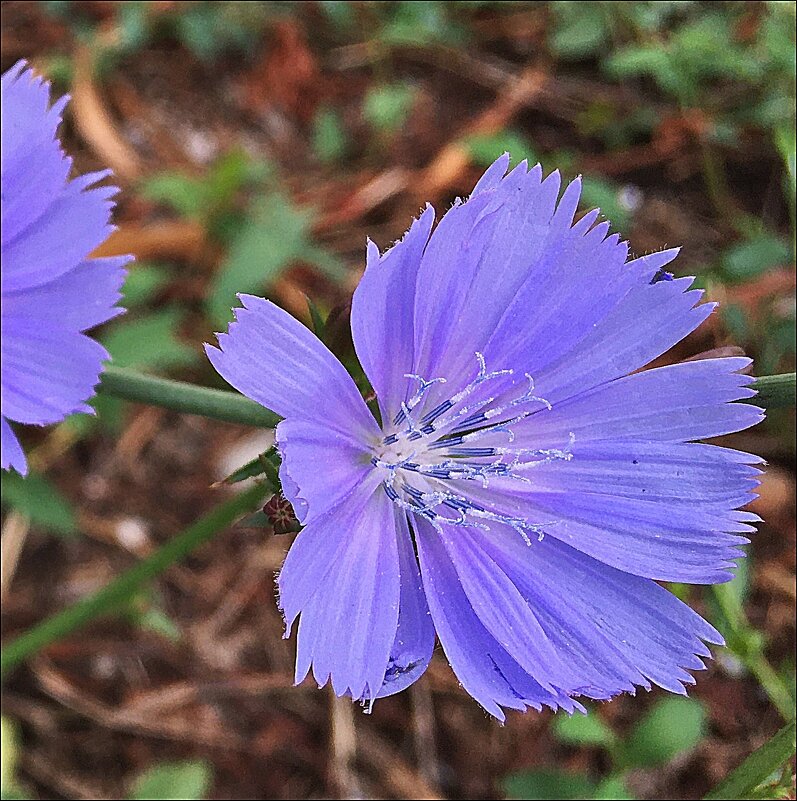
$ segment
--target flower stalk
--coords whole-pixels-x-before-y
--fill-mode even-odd
[[[102,375],[99,392],[124,400],[158,406],[173,410],[252,427],[274,428],[280,420],[279,416],[255,402],[235,392],[201,387],[190,383],[146,375],[127,368],[122,368],[108,365]]]
[[[146,375],[127,368],[107,366],[101,377],[99,392],[125,400],[163,407],[176,411],[252,427],[274,428],[280,419],[278,415],[246,397],[235,392],[201,387],[190,383]],[[758,377],[752,386],[759,393],[754,402],[768,410],[793,406],[795,402],[795,373]]]

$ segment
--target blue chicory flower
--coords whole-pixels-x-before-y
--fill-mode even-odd
[[[21,61],[2,75],[2,268],[0,276],[2,303],[2,346],[0,430],[0,467],[27,473],[26,457],[8,421],[39,425],[54,424],[73,412],[93,412],[85,402],[93,396],[107,351],[83,332],[124,311],[116,305],[124,278],[123,266],[130,257],[89,259],[88,254],[103,242],[113,229],[109,221],[115,187],[91,187],[109,175],[109,171],[92,173],[68,180],[72,160],[63,153],[56,135],[68,97],[63,97],[50,107],[49,86]]]
[[[757,516],[738,510],[752,498],[762,459],[737,451],[692,441],[745,429],[761,420],[763,410],[737,401],[753,397],[745,357],[700,360],[637,372],[700,325],[713,310],[687,278],[660,281],[662,268],[678,254],[672,249],[628,261],[628,248],[593,211],[573,223],[580,192],[579,180],[568,185],[559,201],[560,177],[521,165],[509,173],[506,155],[488,169],[467,201],[453,205],[432,232],[435,211],[428,206],[400,242],[383,254],[369,241],[366,271],[353,297],[352,328],[357,354],[376,394],[382,421],[379,425],[342,365],[306,327],[267,300],[243,294],[236,321],[207,354],[220,374],[242,393],[285,417],[277,429],[283,487],[303,525],[278,577],[279,599],[289,633],[298,616],[296,681],[312,670],[317,682],[366,703],[406,688],[426,670],[437,637],[462,686],[490,713],[503,720],[503,708],[582,708],[576,697],[604,699],[654,684],[681,694],[721,634],[656,581],[711,583],[726,581]]]

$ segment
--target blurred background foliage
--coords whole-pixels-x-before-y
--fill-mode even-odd
[[[366,236],[384,248],[397,239],[426,200],[442,212],[502,151],[584,179],[583,210],[597,206],[639,253],[680,244],[679,275],[693,275],[721,310],[667,360],[738,346],[754,357],[758,375],[795,370],[795,4],[784,2],[69,2],[3,3],[3,70],[24,56],[73,98],[64,133],[79,170],[111,165],[121,188],[116,232],[100,253],[136,253],[124,291],[126,313],[99,334],[116,364],[220,386],[200,347],[228,322],[237,291],[265,294],[317,329],[347,364],[356,366],[347,325],[347,302],[362,270]],[[699,798],[792,716],[794,703],[794,412],[783,409],[754,431],[726,438],[727,444],[762,454],[771,464],[755,509],[766,521],[735,581],[718,589],[670,588],[706,614],[729,641],[689,698],[626,698],[593,709],[588,717],[513,716],[502,730],[485,718],[437,660],[414,693],[381,702],[368,720],[311,688],[290,691],[291,646],[282,642],[268,574],[279,565],[287,543],[262,527],[240,526],[134,600],[121,614],[46,650],[4,687],[2,788],[3,798],[74,797],[179,798],[290,797]],[[214,503],[212,485],[270,444],[237,428],[140,408],[100,394],[95,417],[76,416],[49,433],[25,432],[35,468],[28,479],[3,476],[3,630],[16,633],[130,565]],[[781,761],[750,798],[794,798],[794,771]]]

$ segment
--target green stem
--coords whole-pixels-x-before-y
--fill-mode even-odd
[[[787,721],[794,718],[795,712],[793,699],[785,683],[760,650],[748,656],[745,660],[750,671],[767,694],[773,704],[778,710],[782,718]]]
[[[253,427],[273,428],[280,420],[279,416],[257,403],[235,392],[206,388],[183,382],[142,374],[130,369],[108,365],[103,373],[98,391],[125,400],[159,406],[177,411]]]
[[[788,373],[757,378],[751,387],[759,392],[753,402],[768,409],[787,407],[793,407],[797,401],[797,373]]]
[[[706,801],[719,801],[723,799],[736,799],[752,797],[751,793],[789,760],[795,754],[795,722],[791,721],[768,741],[753,753],[722,782],[704,797]],[[776,797],[771,795],[764,795],[760,797]]]
[[[788,688],[767,659],[763,650],[763,644],[758,643],[749,636],[751,629],[750,624],[739,599],[728,584],[712,585],[712,592],[733,635],[733,642],[728,638],[733,651],[746,667],[755,677],[785,721],[793,720],[795,716],[793,700]]]
[[[125,400],[159,406],[177,411],[211,418],[253,427],[273,428],[280,420],[279,416],[257,403],[235,392],[206,388],[183,382],[142,374],[130,369],[109,365],[101,377],[100,392]],[[791,406],[795,405],[795,373],[761,377],[755,380],[753,386],[759,393],[755,401],[767,409]]]
[[[96,618],[112,613],[125,605],[141,587],[246,513],[256,509],[272,489],[266,483],[260,483],[219,506],[153,553],[94,594],[80,600],[66,609],[43,621],[7,644],[0,652],[0,676],[43,648],[80,628]]]

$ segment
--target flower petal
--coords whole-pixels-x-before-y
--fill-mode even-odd
[[[529,707],[540,709],[543,704],[556,708],[560,706],[568,710],[581,709],[580,705],[564,695],[557,695],[545,690],[512,659],[503,647],[487,630],[473,610],[438,532],[426,520],[418,519],[416,523],[416,541],[426,597],[438,636],[451,666],[464,688],[491,714],[503,721],[505,717],[502,707],[523,710]]]
[[[637,575],[663,580],[715,583],[731,578],[735,560],[743,555],[737,549],[755,529],[750,525],[757,517],[737,510],[753,500],[761,471],[753,465],[763,462],[758,457],[721,447],[694,443],[579,438],[578,429],[571,446],[552,455],[528,453],[529,463],[518,471],[521,478],[493,477],[486,488],[471,483],[461,491],[488,511],[525,522],[601,561]]]
[[[454,381],[471,370],[475,352],[484,350],[507,306],[551,245],[570,225],[578,193],[569,192],[557,212],[556,202],[560,184],[559,173],[552,173],[544,182],[539,165],[528,172],[523,162],[499,183],[488,182],[467,201],[451,208],[437,226],[426,249],[418,274],[415,315],[416,358],[414,371],[428,379],[439,375]]]
[[[677,255],[677,250],[664,251],[626,263],[627,247],[614,236],[606,238],[608,223],[593,227],[597,211],[571,225],[581,191],[578,179],[568,186],[557,204],[560,179],[556,172],[543,181],[539,165],[528,173],[524,163],[501,179],[508,160],[501,158],[486,173],[469,200],[452,208],[443,218],[426,246],[429,225],[416,225],[393,251],[392,273],[407,276],[405,281],[388,280],[387,272],[370,265],[359,290],[362,301],[353,317],[355,340],[362,340],[366,373],[375,375],[374,385],[386,418],[393,417],[414,386],[405,376],[411,373],[429,380],[439,376],[459,386],[472,378],[475,352],[483,352],[491,369],[513,368],[517,374],[531,373],[541,397],[560,399],[636,370],[669,348],[703,321],[714,306],[694,307],[701,294],[684,292],[690,281],[650,283],[657,272]],[[407,300],[415,297],[415,348],[407,347]],[[431,386],[425,398],[428,409],[446,397],[446,386]],[[643,321],[641,332],[627,325],[628,318]],[[374,266],[378,261],[374,247],[368,261]],[[414,351],[413,367],[407,367],[410,349]],[[378,359],[378,354],[394,352],[394,357]],[[378,312],[368,313],[366,298]],[[390,327],[390,337],[384,337],[385,323]]]
[[[376,697],[389,696],[405,689],[417,680],[425,671],[432,657],[435,641],[435,633],[425,596],[419,568],[405,514],[397,511],[398,552],[400,564],[400,592],[398,626],[383,684]]]
[[[549,537],[559,540],[607,564],[637,575],[660,580],[696,583],[718,583],[732,579],[735,562],[744,555],[737,548],[748,541],[742,534],[755,532],[747,520],[758,520],[747,513],[724,509],[681,506],[598,494],[559,492],[536,492],[532,489],[496,487],[488,502],[475,490],[468,495],[497,513],[523,519]]]
[[[504,177],[511,163],[511,153],[505,152],[492,163],[485,171],[472,190],[471,197],[475,196],[481,192],[488,191],[497,188]]]
[[[17,438],[8,422],[4,416],[0,416],[0,469],[7,470],[13,468],[21,475],[27,475],[27,461],[25,455]]]
[[[41,425],[57,422],[72,412],[92,412],[85,402],[93,396],[103,363],[108,357],[106,350],[99,344],[83,334],[54,324],[44,325],[38,322],[15,320],[10,328],[4,328],[1,345],[2,361],[0,367],[2,390],[2,414],[10,420]]]
[[[458,575],[459,581],[471,607],[488,632],[501,644],[506,652],[545,690],[554,694],[563,691],[568,695],[572,690],[572,676],[551,646],[532,610],[512,582],[480,546],[473,533],[482,533],[480,529],[443,524],[438,534]]]
[[[513,426],[516,445],[533,448],[553,448],[566,446],[572,431],[576,442],[639,440],[682,442],[713,437],[741,430],[756,424],[763,418],[763,410],[748,404],[730,402],[752,398],[756,392],[748,388],[754,378],[737,373],[752,363],[747,358],[722,358],[681,363],[629,375],[559,402],[551,411],[544,409]]]
[[[52,200],[59,195],[66,183],[72,161],[62,153],[56,134],[68,97],[63,97],[50,108],[50,88],[48,83],[28,69],[23,60],[2,75],[2,108],[5,121],[2,131],[2,156],[0,169],[4,191],[1,213],[3,246],[43,214]]]
[[[229,333],[218,335],[219,348],[206,346],[207,355],[216,369],[231,385],[250,398],[281,415],[318,422],[346,433],[354,433],[362,441],[378,441],[379,429],[347,371],[313,333],[292,316],[269,301],[250,295],[239,295],[245,307],[235,309],[236,321],[229,326]]]
[[[384,419],[391,419],[398,412],[401,401],[405,401],[409,383],[405,375],[413,370],[414,342],[413,314],[415,299],[416,277],[434,220],[434,209],[429,206],[412,225],[404,237],[381,256],[375,244],[369,241],[366,270],[353,296],[351,316],[352,335],[358,357],[377,395]]]
[[[125,276],[124,266],[132,258],[127,256],[87,260],[58,278],[35,288],[4,294],[3,325],[8,331],[12,330],[16,320],[26,321],[49,325],[51,321],[57,320],[59,325],[77,331],[83,331],[105,322],[124,311],[115,305],[121,298],[121,289]]]
[[[664,504],[696,511],[735,509],[753,500],[761,471],[752,465],[764,463],[760,457],[723,447],[696,443],[617,441],[584,442],[575,441],[570,450],[572,457],[569,461],[557,459],[540,463],[526,474],[534,493],[547,492],[572,494],[581,493],[602,495]]]
[[[528,365],[528,370],[534,375],[536,391],[553,404],[640,369],[665,352],[698,327],[712,312],[717,304],[710,303],[696,305],[702,296],[702,290],[688,290],[694,279],[687,278],[650,283],[651,264],[660,265],[663,259],[652,260],[648,257],[628,264],[626,268],[629,273],[639,275],[640,279],[627,295],[576,344],[571,349],[562,349],[562,355],[556,360]],[[667,252],[652,255],[665,256]]]
[[[561,362],[573,368],[570,355],[613,334],[621,327],[628,340],[616,343],[622,357],[621,346],[632,351],[630,358],[616,362],[613,351],[601,348],[599,364],[610,373],[604,380],[626,374],[649,361],[635,356],[632,347],[635,343],[641,352],[653,350],[664,340],[659,354],[675,343],[677,320],[669,320],[674,310],[666,306],[663,311],[655,304],[669,298],[650,281],[660,268],[677,256],[677,250],[666,251],[626,262],[628,247],[617,235],[607,236],[609,225],[605,222],[592,227],[596,212],[590,212],[570,228],[551,229],[552,239],[493,329],[483,353],[493,367],[511,366],[518,374],[529,373],[534,377],[536,387],[547,397],[552,391],[544,377]],[[657,309],[657,318],[669,323],[669,327],[650,334],[647,325],[641,333],[652,339],[639,341],[636,328],[627,324],[639,306]],[[577,196],[580,187],[575,181],[567,189],[557,210],[558,217],[570,193]],[[576,360],[576,368],[586,372],[591,364]],[[691,295],[687,310],[693,307],[700,295]],[[682,282],[676,289],[683,293]],[[573,217],[568,208],[568,219]]]
[[[396,507],[372,484],[366,484],[346,503],[305,527],[291,549],[279,577],[280,602],[289,627],[297,614],[301,614],[298,633],[296,679],[301,682],[312,664],[314,676],[321,687],[330,679],[337,695],[349,694],[356,699],[371,699],[382,685],[397,632],[400,594],[399,559],[397,544]]]
[[[87,175],[67,183],[46,207],[46,212],[21,230],[15,232],[14,238],[3,244],[2,294],[38,287],[60,277],[80,263],[107,238],[114,228],[108,223],[113,205],[111,198],[119,191],[114,187],[99,187],[85,190]]]
[[[573,671],[581,674],[583,694],[596,698],[608,698],[637,686],[649,688],[649,681],[675,693],[685,693],[684,685],[695,682],[686,671],[703,669],[701,658],[711,655],[703,643],[723,644],[722,636],[695,612],[655,582],[614,569],[584,555],[551,537],[528,546],[503,527],[494,526],[484,534],[484,547],[512,579],[535,612],[551,642]]]
[[[282,420],[277,427],[276,437],[283,460],[283,466],[295,488],[289,485],[288,490],[292,503],[297,499],[294,509],[300,522],[307,524],[329,509],[334,508],[346,499],[374,470],[370,462],[371,454],[357,439],[333,429],[303,420]]]

